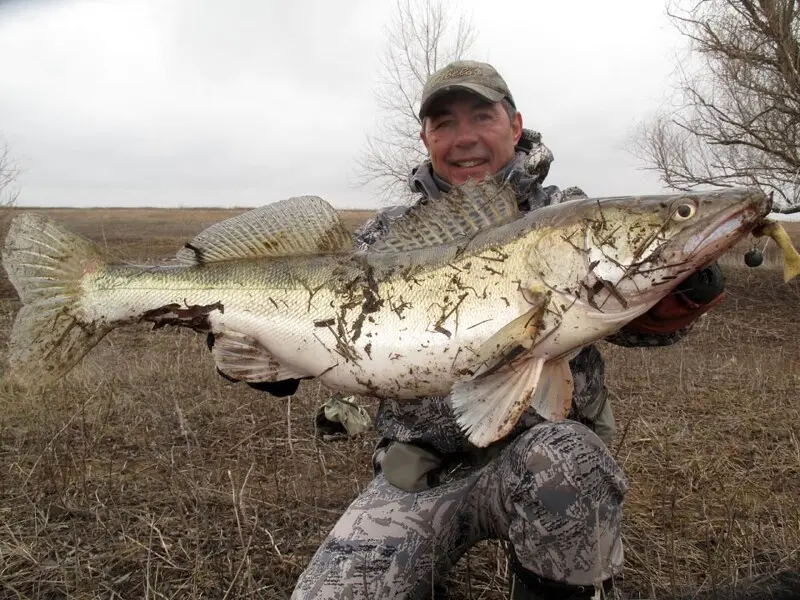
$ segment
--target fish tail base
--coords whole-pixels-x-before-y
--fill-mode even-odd
[[[97,269],[104,262],[97,246],[51,221],[35,214],[23,214],[12,221],[3,251],[3,265],[23,304],[15,320],[10,337],[8,358],[9,368],[4,377],[24,383],[46,384],[66,373],[113,328],[106,323],[90,321],[80,316],[81,282],[87,274]]]

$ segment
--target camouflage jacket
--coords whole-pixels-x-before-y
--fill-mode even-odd
[[[410,401],[380,400],[375,425],[384,442],[395,441],[421,445],[445,454],[469,451],[470,445],[458,426],[446,397],[428,397]],[[515,160],[496,177],[513,185],[516,189],[520,209],[525,212],[578,197],[587,197],[577,186],[561,190],[555,186],[542,186],[553,158],[552,152],[542,143],[539,133],[524,129],[523,138],[517,148]],[[573,409],[570,417],[590,425],[606,403],[604,360],[596,346],[592,345],[583,349],[570,363],[574,381]],[[386,233],[394,221],[401,219],[411,206],[400,205],[387,208],[379,212],[356,232],[356,241],[361,248],[367,248]],[[413,170],[409,179],[409,187],[421,195],[415,202],[426,202],[434,200],[449,187],[432,173],[430,162],[426,161]],[[605,340],[623,346],[661,346],[675,343],[689,331],[691,326],[667,336],[640,335],[623,330]],[[541,417],[529,409],[519,421],[513,434],[541,422]]]

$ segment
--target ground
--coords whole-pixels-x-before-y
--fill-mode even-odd
[[[369,479],[374,433],[329,443],[315,436],[313,414],[327,393],[315,382],[306,382],[291,400],[275,398],[217,377],[202,337],[184,330],[151,331],[144,325],[113,332],[63,381],[47,392],[33,393],[0,381],[0,598],[288,598],[297,577],[338,516]],[[682,344],[663,349],[628,349],[602,344],[619,431],[611,449],[629,476],[631,487],[625,505],[626,572],[622,586],[631,596],[668,597],[691,590],[713,590],[752,575],[800,568],[800,403],[800,343],[800,283],[783,284],[772,244],[762,268],[744,268],[741,247],[722,260],[727,279],[727,297]],[[146,262],[170,256],[199,230],[240,210],[54,210],[41,211],[100,243],[118,259]],[[452,576],[453,598],[506,599],[506,561],[498,543],[482,543],[462,561]],[[0,364],[5,360],[5,342],[19,304],[5,277],[0,282]],[[368,213],[346,213],[349,227],[363,221]],[[800,241],[800,226],[789,226],[796,242]],[[374,400],[361,399],[374,412]]]

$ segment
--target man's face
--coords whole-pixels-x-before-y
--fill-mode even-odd
[[[522,119],[519,113],[511,120],[501,102],[491,103],[473,94],[459,91],[445,96],[435,103],[428,112],[421,135],[422,140],[428,150],[433,169],[439,177],[451,184],[458,185],[470,179],[481,180],[487,175],[494,175],[513,159],[515,152],[514,148],[522,134]]]

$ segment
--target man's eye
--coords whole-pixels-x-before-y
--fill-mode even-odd
[[[483,112],[479,113],[476,113],[475,118],[477,121],[481,121],[483,122],[488,121],[492,119],[492,114],[487,112]]]
[[[433,127],[434,130],[440,130],[448,126],[452,121],[447,119],[444,119],[434,122]]]

